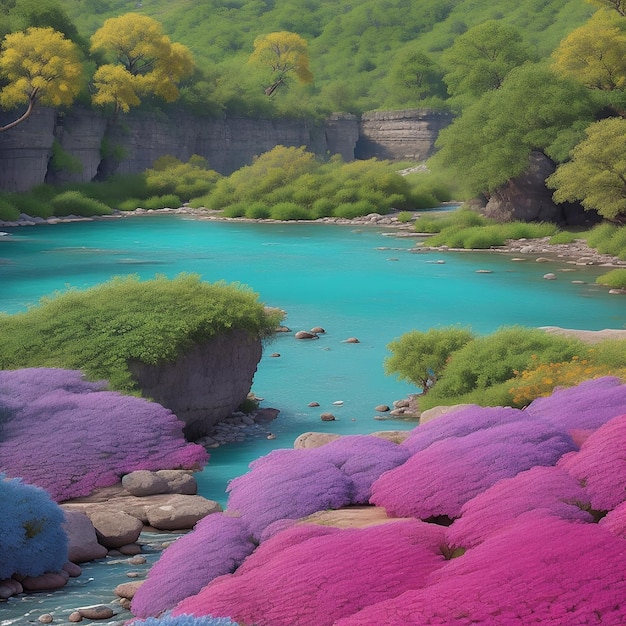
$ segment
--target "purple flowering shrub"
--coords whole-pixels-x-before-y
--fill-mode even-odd
[[[557,465],[562,468],[573,476],[584,485],[590,497],[592,508],[599,511],[608,511],[614,509],[626,500],[626,413],[612,419],[592,433],[582,446],[579,451],[565,456]]]
[[[611,419],[626,412],[626,386],[619,378],[611,377],[604,377],[596,379],[589,380],[571,388],[555,390],[549,397],[539,397],[532,401],[524,411],[527,415],[540,417],[566,431],[579,430],[595,430]]]
[[[157,618],[158,617],[150,617],[145,620],[134,620],[129,623],[133,626],[239,626],[228,618],[222,617],[200,616],[183,615],[173,616],[170,614],[165,614]]]
[[[554,516],[573,521],[594,522],[592,515],[584,509],[590,507],[588,494],[573,477],[563,470],[553,466],[536,466],[513,477],[501,480],[463,505],[461,509],[461,516],[448,528],[447,535],[448,542],[452,548],[458,547],[469,548],[479,544],[500,530],[515,522],[516,518],[528,511],[541,510]]]
[[[0,472],[0,580],[8,578],[17,573],[26,576],[38,576],[47,572],[60,571],[68,558],[68,541],[63,527],[64,515],[62,510],[42,488],[22,483],[20,479],[10,479]]]
[[[611,534],[598,525],[572,522],[549,516],[541,512],[523,514],[517,522],[432,573],[427,585],[369,606],[354,615],[337,621],[335,626],[370,626],[377,624],[388,626],[451,624],[466,626],[475,624],[517,626],[540,624],[544,626],[561,626],[573,624],[620,626],[626,623],[626,581],[623,558],[626,548],[626,541]]]
[[[319,528],[324,531],[302,532],[300,526],[285,530],[260,546],[233,575],[217,578],[196,595],[181,602],[173,611],[173,615],[182,614],[229,616],[241,623],[259,626],[331,626],[337,619],[351,614],[374,601],[394,597],[409,589],[421,588],[431,573],[446,563],[441,551],[445,538],[444,528],[414,520],[406,520],[360,529]]]
[[[510,478],[536,465],[554,465],[562,455],[576,448],[570,437],[541,420],[531,418],[475,431],[463,436],[452,436],[436,441],[410,457],[408,461],[395,469],[386,472],[373,484],[370,502],[385,508],[388,514],[394,517],[415,517],[423,519],[440,516],[458,517],[464,504],[503,478]]]
[[[414,429],[411,433],[400,445],[408,449],[411,455],[421,451],[437,441],[451,437],[462,437],[478,431],[520,421],[525,421],[525,415],[521,410],[509,407],[485,407],[473,405],[448,414],[445,414]]]
[[[255,545],[250,539],[247,528],[241,519],[216,512],[204,518],[197,523],[192,532],[182,536],[166,549],[158,561],[150,570],[148,576],[136,593],[132,601],[132,610],[134,615],[141,617],[153,616],[173,607],[181,600],[197,593],[207,584],[218,576],[233,572],[254,549]]]
[[[83,381],[79,372],[59,369],[32,368],[12,371],[0,371],[0,406],[4,407],[0,424],[0,470],[46,489],[56,501],[87,495],[96,489],[116,483],[123,474],[140,469],[195,469],[205,464],[208,457],[204,447],[184,441],[181,421],[170,411],[158,404],[140,398],[102,390],[103,384]]]

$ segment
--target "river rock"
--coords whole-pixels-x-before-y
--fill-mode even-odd
[[[89,517],[83,512],[64,509],[65,515],[64,529],[68,538],[69,543],[68,550],[68,559],[73,563],[81,563],[102,558],[107,555],[107,548],[100,544],[97,539],[96,531]]]
[[[398,444],[402,443],[409,436],[411,431],[389,430],[391,431],[377,431],[370,434],[373,436],[378,437],[392,442]]]
[[[70,561],[69,561],[64,564],[62,569],[67,572],[68,576],[74,578],[79,577],[82,573],[82,568],[78,565]]]
[[[294,335],[296,339],[303,340],[319,339],[318,335],[312,332],[306,331],[304,331],[300,330],[302,331],[297,331]]]
[[[310,332],[316,334],[323,334],[326,332],[325,329],[319,326],[318,326],[311,329]]]
[[[390,411],[390,407],[387,405],[378,405],[375,407],[375,411],[380,412],[386,412]]]
[[[114,612],[111,607],[104,605],[96,605],[92,606],[79,608],[77,610],[80,615],[85,618],[95,620],[109,619],[114,616]]]
[[[151,526],[160,530],[179,530],[192,528],[199,520],[212,513],[218,512],[223,509],[218,502],[207,499],[201,496],[194,495],[190,496],[178,495],[180,496],[173,495],[168,504],[149,507],[145,510],[148,522]]]
[[[23,593],[23,588],[20,582],[11,578],[9,579],[0,580],[0,600],[5,600],[15,595]]]
[[[135,543],[139,537],[143,527],[142,521],[126,513],[109,509],[101,508],[87,509],[87,514],[94,526],[99,543],[108,548],[118,548],[125,545]]]
[[[556,280],[557,278],[556,274],[552,273],[547,273],[542,277],[546,280]]]
[[[73,611],[68,617],[68,621],[72,623],[78,623],[82,621],[83,619],[82,615],[77,611]]]
[[[293,447],[297,449],[304,449],[320,447],[341,437],[339,434],[314,432],[305,432],[297,437],[294,442]]]
[[[455,412],[474,405],[470,404],[456,404],[458,405],[444,406],[437,406],[430,409],[424,411],[420,414],[419,421],[420,424],[426,423],[441,416],[446,414]]]
[[[154,471],[142,470],[138,470],[122,476],[122,485],[125,490],[132,495],[141,497],[145,496],[168,493],[168,485],[164,478],[160,476]]]
[[[53,622],[53,617],[50,613],[46,613],[39,616],[38,621],[43,624],[49,624]]]
[[[321,420],[324,421],[335,421],[335,415],[329,412],[325,412],[320,415]]]
[[[197,493],[197,482],[192,472],[185,470],[159,470],[155,473],[160,477],[163,478],[167,484],[167,493],[175,494],[194,495]]]
[[[352,344],[356,344],[360,343],[359,339],[355,337],[349,337],[342,342],[345,343]]]
[[[143,584],[144,580],[138,580],[119,584],[114,590],[115,595],[121,598],[132,600],[138,588]]]
[[[67,582],[69,575],[64,571],[59,572],[48,572],[38,576],[27,576],[19,581],[25,591],[29,592],[44,591],[49,591],[62,588]]]

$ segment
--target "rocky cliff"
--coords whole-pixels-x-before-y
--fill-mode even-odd
[[[205,157],[211,168],[226,175],[251,162],[254,157],[279,145],[304,147],[319,155],[339,154],[347,161],[357,158],[405,159],[423,159],[431,154],[438,131],[450,121],[449,115],[425,110],[401,111],[366,115],[360,120],[354,115],[336,113],[320,124],[309,120],[232,118],[214,119],[195,117],[179,109],[167,115],[163,113],[130,112],[113,128],[99,112],[77,107],[65,113],[45,108],[38,108],[28,120],[14,128],[0,134],[0,189],[8,191],[25,191],[42,182],[58,183],[90,181],[105,169],[107,162],[103,155],[115,153],[121,158],[116,171],[123,173],[138,173],[152,166],[157,157],[168,154],[185,161],[194,153]],[[82,164],[82,171],[74,173],[54,168],[50,161],[54,141],[62,150]],[[10,114],[0,113],[0,122],[5,123],[15,118]]]
[[[185,422],[184,432],[187,439],[192,440],[211,433],[215,424],[232,414],[247,398],[262,351],[261,339],[252,337],[241,329],[218,335],[182,355],[174,362],[154,366],[139,362],[129,363],[130,369],[144,396],[152,399],[171,410],[180,419]]]

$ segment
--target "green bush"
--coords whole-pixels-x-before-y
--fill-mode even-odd
[[[38,306],[14,315],[0,315],[0,369],[12,369],[28,367],[58,367],[83,370],[91,379],[107,379],[111,389],[135,393],[137,389],[128,367],[129,361],[139,361],[154,365],[164,362],[173,362],[184,351],[219,334],[240,328],[255,337],[269,337],[280,320],[278,313],[267,314],[257,295],[245,287],[235,284],[205,283],[197,275],[180,275],[173,280],[160,276],[152,280],[140,281],[137,276],[120,277],[83,291],[71,290],[42,299]]]
[[[537,223],[531,223],[520,221],[515,221],[499,225],[506,239],[530,239],[550,237],[557,232],[557,226],[553,224],[543,222]]]
[[[412,222],[416,219],[413,213],[409,211],[402,211],[396,215],[397,218],[399,222],[404,223]]]
[[[157,159],[152,168],[144,172],[148,193],[159,195],[173,194],[185,201],[198,196],[205,195],[215,188],[216,183],[222,176],[215,171],[208,169],[206,160],[194,154],[185,164],[171,155],[166,155]]]
[[[377,208],[374,204],[367,200],[359,200],[355,202],[339,204],[333,211],[333,216],[345,219],[352,219],[376,212]]]
[[[56,172],[80,173],[84,170],[80,160],[63,149],[57,140],[55,139],[52,145],[52,155],[50,161],[50,168]]]
[[[587,245],[592,248],[598,248],[611,238],[620,228],[614,224],[608,222],[604,222],[593,227],[588,233],[586,239]]]
[[[247,207],[246,203],[242,202],[238,202],[225,207],[222,212],[224,217],[233,218],[245,217]]]
[[[159,196],[152,196],[142,201],[142,208],[155,210],[165,208],[179,208],[182,204],[180,198],[174,194],[167,194]]]
[[[626,289],[626,269],[613,269],[597,278],[595,283],[616,289]]]
[[[615,368],[622,368],[626,367],[626,340],[607,339],[596,344],[591,350],[592,356],[592,361],[596,364],[600,364]],[[626,275],[624,277],[624,283],[626,286]]]
[[[251,202],[247,207],[245,211],[245,217],[252,219],[268,219],[271,215],[271,208],[266,204],[262,202]]]
[[[80,191],[65,191],[54,197],[51,201],[55,217],[74,215],[86,217],[89,217],[112,214],[111,208],[103,203],[85,196]]]
[[[459,350],[453,353],[442,373],[441,377],[420,403],[420,408],[425,409],[441,404],[446,405],[469,402],[470,394],[473,402],[481,392],[512,379],[516,373],[543,363],[557,363],[569,361],[574,357],[584,358],[589,356],[589,347],[579,340],[548,334],[541,330],[515,326],[502,328],[488,336],[474,339]],[[513,403],[510,397],[506,404]]]
[[[193,198],[189,202],[189,206],[194,209],[207,208],[207,204],[210,202],[211,194],[207,194]]]
[[[287,221],[296,220],[307,220],[311,218],[310,213],[303,207],[292,202],[281,202],[271,207],[271,218],[277,220],[283,220]]]
[[[598,251],[603,254],[607,254],[618,257],[621,259],[626,259],[626,229],[622,226],[617,228],[604,239],[598,243],[596,247]]]
[[[317,219],[332,216],[335,205],[333,201],[328,198],[320,198],[313,203],[311,210],[311,219]]]
[[[581,235],[565,230],[563,230],[556,233],[550,237],[549,244],[555,245],[562,244],[568,244],[576,242],[577,239],[581,238]]]
[[[27,193],[16,193],[11,195],[11,204],[21,213],[34,217],[47,218],[53,216],[53,208],[49,200],[43,198],[32,192]]]
[[[15,221],[19,220],[20,212],[8,198],[0,196],[0,221]]]
[[[461,208],[436,215],[421,215],[416,223],[416,231],[427,233],[438,233],[449,228],[465,228],[473,226],[483,226],[490,221],[471,209]]]
[[[121,211],[133,211],[140,207],[144,207],[144,202],[137,198],[129,198],[129,199],[122,201],[118,203],[116,208]]]

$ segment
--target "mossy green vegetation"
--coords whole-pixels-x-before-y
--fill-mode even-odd
[[[254,292],[242,285],[203,282],[198,275],[182,274],[172,280],[160,275],[151,280],[141,281],[135,276],[116,278],[86,290],[69,290],[42,299],[40,304],[22,313],[0,316],[0,369],[13,369],[29,367],[57,367],[82,370],[92,380],[107,379],[111,389],[127,392],[137,392],[136,387],[128,368],[129,361],[137,360],[150,364],[172,361],[187,348],[233,329],[241,329],[256,337],[267,338],[281,320],[278,312],[268,313]]]
[[[596,283],[615,289],[626,289],[626,269],[614,269],[596,278]]]
[[[501,224],[480,215],[474,211],[462,208],[448,214],[426,215],[419,218],[415,224],[416,231],[424,233],[436,233],[425,242],[430,246],[447,246],[452,248],[479,249],[502,246],[509,240],[542,238],[555,235],[558,230],[557,225],[546,223],[529,223],[518,221]]]
[[[448,196],[438,197],[430,179],[408,179],[397,172],[397,168],[390,162],[373,159],[345,163],[338,155],[323,163],[304,148],[278,146],[256,158],[252,164],[218,180],[211,191],[191,201],[192,208],[202,206],[215,210],[222,210],[225,217],[269,218],[279,220],[308,220],[331,216],[349,219],[375,212],[385,215],[393,209],[400,210],[438,206]],[[418,206],[425,192],[419,183],[423,180],[428,189],[429,198],[425,206]]]
[[[501,328],[487,336],[475,336],[468,330],[461,331],[454,327],[409,332],[387,346],[391,353],[385,364],[387,372],[414,383],[424,391],[419,400],[420,411],[434,406],[468,403],[490,406],[523,406],[536,397],[550,394],[557,386],[571,386],[590,378],[608,375],[626,377],[626,341],[605,340],[592,347],[577,339],[549,334],[539,329],[512,326]]]

